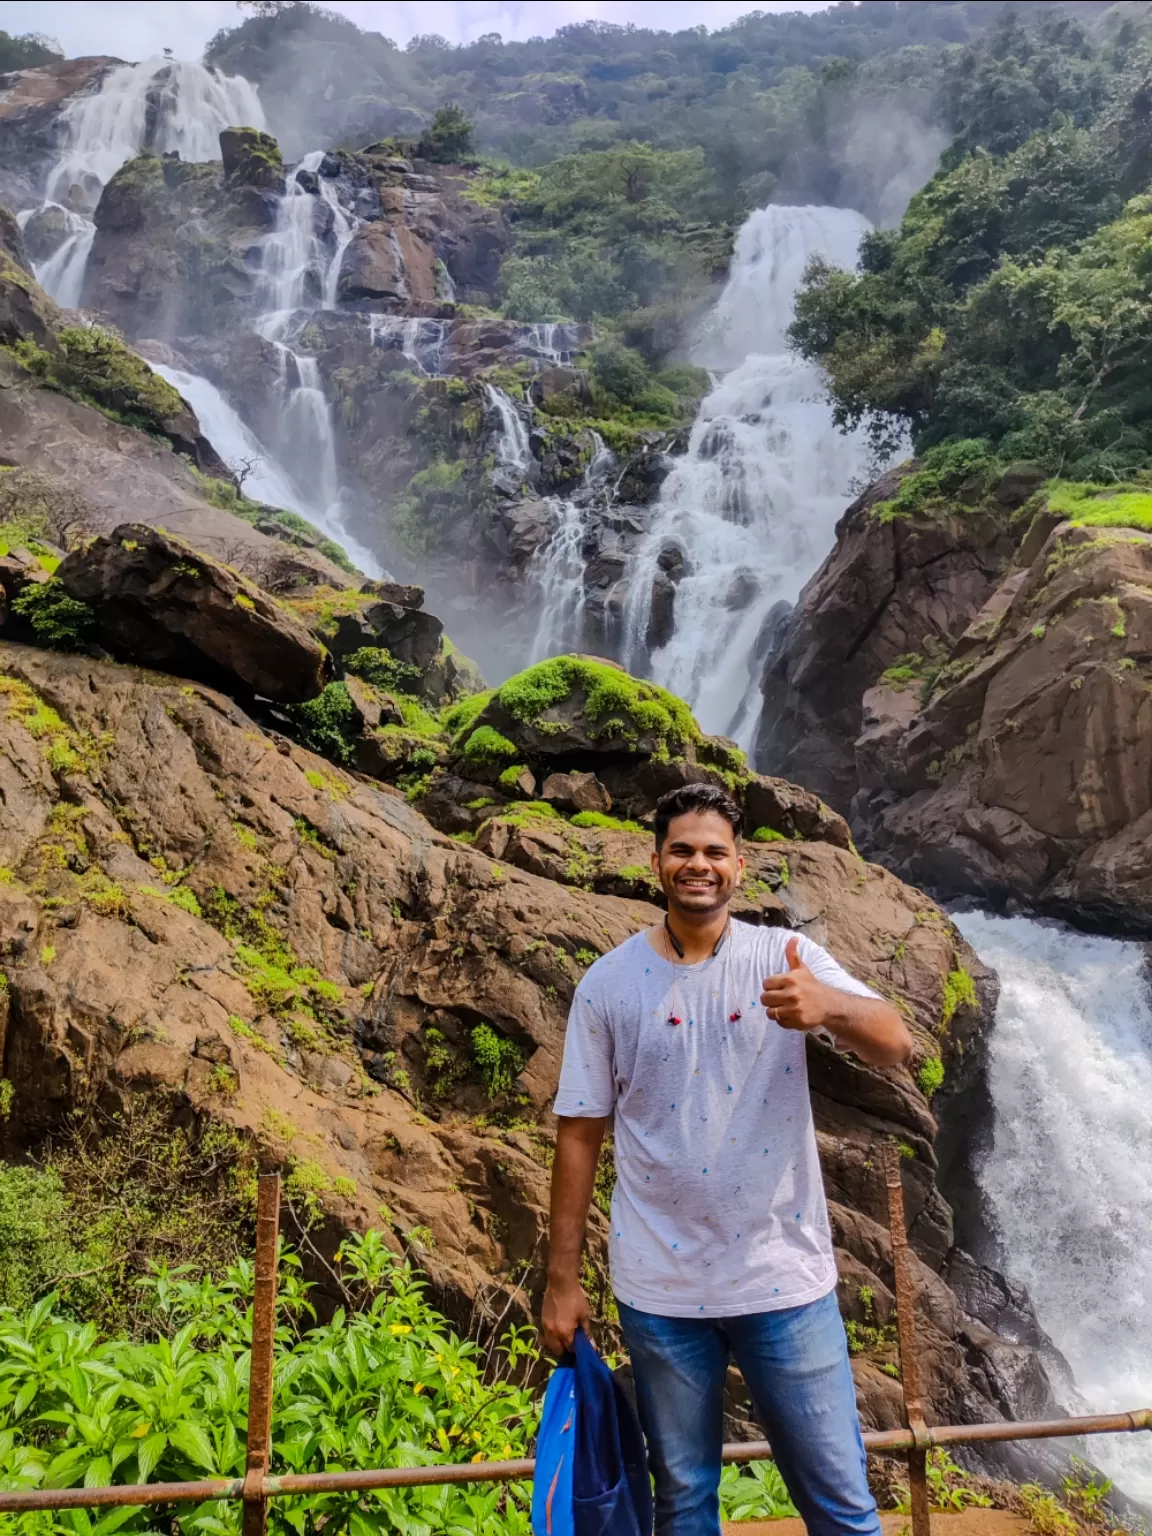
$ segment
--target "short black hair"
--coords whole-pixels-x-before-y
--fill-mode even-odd
[[[730,824],[735,840],[739,841],[743,828],[743,813],[734,798],[722,788],[709,783],[690,783],[676,788],[666,793],[658,800],[655,810],[654,827],[656,848],[660,849],[666,839],[670,823],[675,818],[683,815],[711,812],[717,814]]]

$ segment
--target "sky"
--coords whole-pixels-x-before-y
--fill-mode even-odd
[[[817,11],[826,8],[827,0],[665,0],[497,0],[325,0],[329,8],[346,15],[364,29],[379,32],[402,44],[416,34],[437,33],[457,44],[496,31],[509,41],[550,34],[564,25],[590,18],[674,30],[703,24],[714,30],[751,11]],[[0,0],[0,28],[12,34],[41,33],[56,39],[69,57],[106,53],[132,62],[155,55],[168,46],[181,59],[196,60],[217,29],[238,25],[245,13],[229,0],[15,0]]]

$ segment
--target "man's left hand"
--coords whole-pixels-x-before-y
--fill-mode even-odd
[[[820,982],[799,957],[799,940],[792,936],[786,948],[789,971],[765,978],[760,1000],[771,1018],[784,1028],[807,1032],[826,1023],[830,1012],[830,988]]]

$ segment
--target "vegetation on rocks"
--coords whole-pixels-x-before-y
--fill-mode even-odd
[[[171,419],[184,411],[184,403],[176,390],[158,375],[109,328],[94,324],[61,326],[55,336],[57,347],[51,351],[30,340],[16,341],[10,349],[20,361],[41,383],[94,407],[114,419],[159,437],[168,437]]]

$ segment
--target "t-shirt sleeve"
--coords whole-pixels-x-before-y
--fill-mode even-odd
[[[558,1116],[595,1118],[612,1114],[615,1102],[614,1040],[611,1028],[595,999],[587,976],[574,994],[568,1020],[560,1079],[553,1110]]]
[[[878,993],[854,977],[823,947],[803,935],[799,935],[799,955],[818,980],[841,991],[863,997],[880,999]]]

